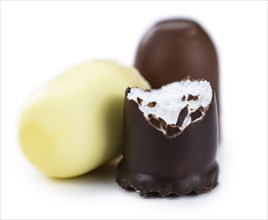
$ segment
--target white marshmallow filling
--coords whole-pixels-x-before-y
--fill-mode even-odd
[[[143,115],[150,124],[169,138],[174,138],[179,135],[182,131],[192,123],[200,121],[205,115],[212,100],[213,94],[212,88],[209,82],[205,80],[197,81],[193,81],[188,79],[183,81],[171,83],[161,87],[160,89],[154,89],[145,91],[139,88],[131,88],[127,95],[127,99],[135,101]]]

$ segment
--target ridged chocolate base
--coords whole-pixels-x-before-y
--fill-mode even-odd
[[[123,188],[127,190],[134,190],[138,193],[143,197],[158,197],[177,196],[181,196],[189,194],[198,194],[207,192],[211,190],[217,186],[218,182],[219,166],[216,162],[209,167],[204,173],[197,175],[190,176],[185,178],[164,178],[141,173],[135,172],[129,169],[127,162],[123,159],[119,164],[117,170],[116,182]]]

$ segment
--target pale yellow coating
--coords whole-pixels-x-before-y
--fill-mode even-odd
[[[25,106],[21,115],[19,130],[19,138],[21,149],[28,160],[37,168],[48,176],[64,178],[72,177],[83,174],[90,171],[116,156],[121,152],[123,108],[124,93],[126,88],[136,86],[145,89],[149,88],[148,84],[140,74],[134,68],[122,66],[115,62],[109,61],[90,61],[76,66],[41,88],[31,97]]]

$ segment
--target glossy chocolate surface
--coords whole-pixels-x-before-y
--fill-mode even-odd
[[[163,197],[171,195],[181,196],[191,193],[199,193],[208,191],[214,188],[218,183],[219,168],[215,159],[216,155],[218,139],[218,119],[216,98],[215,94],[207,112],[203,119],[190,125],[180,134],[174,138],[170,139],[154,127],[144,118],[143,114],[138,108],[138,104],[132,100],[125,98],[124,113],[124,139],[123,158],[118,167],[117,174],[117,181],[122,188],[129,189],[133,189],[141,195],[145,197],[152,196],[159,196]],[[126,93],[130,92],[127,89]]]
[[[137,50],[135,61],[135,66],[148,81],[151,84],[152,88],[158,88],[174,81],[179,81],[189,76],[194,79],[204,79],[210,81],[219,98],[219,72],[218,61],[216,51],[212,41],[208,35],[199,24],[193,21],[184,19],[172,19],[159,22],[147,31],[141,41]]]

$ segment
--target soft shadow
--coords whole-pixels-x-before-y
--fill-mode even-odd
[[[94,184],[103,185],[110,184],[113,182],[115,182],[116,170],[119,160],[120,162],[121,157],[119,157],[114,160],[105,164],[90,172],[80,176],[76,177],[63,179],[57,178],[50,178],[48,177],[50,181],[52,181],[56,183],[65,184],[85,185]]]

